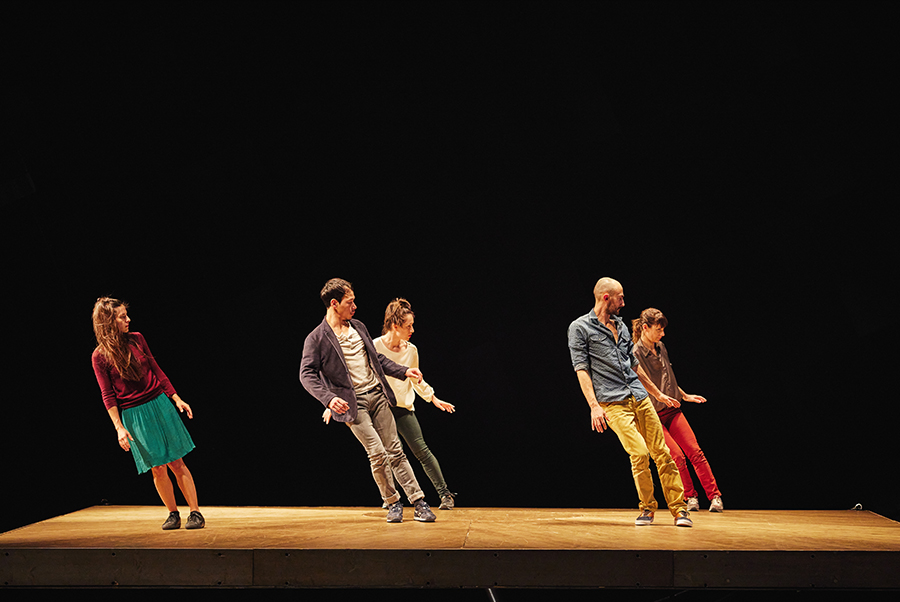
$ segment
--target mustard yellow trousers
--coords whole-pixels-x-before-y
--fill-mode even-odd
[[[654,487],[649,460],[651,456],[655,462],[668,507],[673,516],[686,508],[683,485],[676,465],[665,442],[663,427],[649,397],[638,401],[632,396],[621,402],[599,404],[606,410],[609,427],[615,432],[631,461],[632,472],[639,498],[639,509],[655,511],[659,507],[654,495]]]

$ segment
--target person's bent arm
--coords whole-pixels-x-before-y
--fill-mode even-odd
[[[644,387],[654,398],[670,407],[680,407],[680,403],[678,401],[671,397],[662,393],[645,372],[640,364],[635,367],[635,371],[640,381]]]

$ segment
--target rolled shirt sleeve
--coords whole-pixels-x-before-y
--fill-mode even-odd
[[[641,400],[648,395],[634,370],[638,362],[633,353],[633,346],[630,336],[621,318],[613,315],[613,320],[617,327],[618,341],[609,329],[601,324],[595,313],[591,311],[570,324],[568,331],[568,345],[574,371],[583,370],[589,373],[597,400],[602,403],[620,402],[631,396]]]

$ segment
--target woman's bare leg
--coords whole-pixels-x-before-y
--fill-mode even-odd
[[[179,487],[191,511],[199,511],[198,499],[194,482],[192,475],[182,458],[171,462],[167,465],[169,469],[174,474]]]
[[[153,467],[151,470],[155,486],[164,504],[169,512],[175,512],[177,508],[173,487],[167,471],[166,465]]]

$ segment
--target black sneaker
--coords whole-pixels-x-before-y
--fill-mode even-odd
[[[191,512],[186,522],[186,529],[202,529],[205,525],[205,519],[199,511],[191,511]]]
[[[401,501],[398,501],[393,503],[388,506],[387,522],[392,523],[398,523],[402,522],[403,518],[403,505]]]
[[[177,511],[170,512],[168,517],[162,526],[162,530],[174,530],[179,529],[181,525],[181,521],[179,512]]]
[[[415,503],[414,517],[416,521],[425,522],[434,522],[437,518],[427,503],[422,499],[418,499]]]
[[[644,509],[641,513],[635,520],[635,526],[644,526],[651,525],[654,520],[654,512],[648,509]]]

